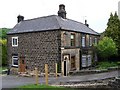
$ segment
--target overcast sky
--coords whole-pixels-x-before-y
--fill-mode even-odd
[[[120,1],[120,0],[0,0],[0,28],[6,27],[7,28],[13,28],[17,22],[17,17],[19,14],[24,16],[25,18],[25,20],[34,18],[39,17],[51,15],[57,15],[57,12],[59,8],[59,4],[63,4],[67,7],[65,7],[67,14],[67,18],[71,19],[84,23],[84,21],[86,18],[90,27],[91,28],[100,33],[101,32],[103,32],[105,30],[107,22],[111,12],[114,13],[116,11],[118,11],[118,1]]]

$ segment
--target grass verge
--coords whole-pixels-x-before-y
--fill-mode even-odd
[[[97,69],[108,69],[110,67],[118,67],[118,63],[120,62],[112,62],[105,61],[101,62],[98,62],[97,68],[98,67]]]
[[[46,85],[38,85],[32,84],[30,85],[26,85],[18,87],[21,88],[64,88],[62,87],[58,87]]]

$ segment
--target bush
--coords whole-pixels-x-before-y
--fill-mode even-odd
[[[110,56],[117,55],[117,49],[116,45],[112,39],[107,37],[104,37],[103,39],[99,41],[98,45],[95,45],[96,48],[99,56],[103,59],[105,60],[109,60],[108,59]]]

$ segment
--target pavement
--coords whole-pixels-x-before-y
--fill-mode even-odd
[[[57,80],[55,77],[49,77],[49,81],[48,79],[49,84],[53,84],[63,82],[80,82],[85,81],[98,80],[105,79],[109,78],[118,77],[118,72],[120,72],[120,71],[116,71],[118,70],[114,71],[108,72],[103,73],[95,74],[86,75],[76,76],[59,77],[58,78]],[[0,85],[0,89],[1,88],[14,88],[20,86],[22,86],[28,84],[35,84],[35,77],[23,77],[15,75],[1,75],[0,78],[0,82],[1,80],[0,84],[2,83],[2,85]],[[45,82],[45,78],[43,77],[39,77],[39,82],[40,84],[44,84]]]

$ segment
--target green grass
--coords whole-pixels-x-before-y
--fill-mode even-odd
[[[43,85],[38,85],[32,84],[30,85],[26,85],[18,87],[19,88],[57,88],[55,89],[60,88],[64,88],[62,87],[56,87],[58,86],[54,87],[56,86]]]
[[[97,69],[106,69],[110,67],[118,67],[118,63],[120,62],[111,62],[106,61],[102,62],[98,62],[97,68],[98,67]]]
[[[8,68],[4,66],[5,67],[0,67],[0,72],[1,74],[3,69],[4,70]]]

